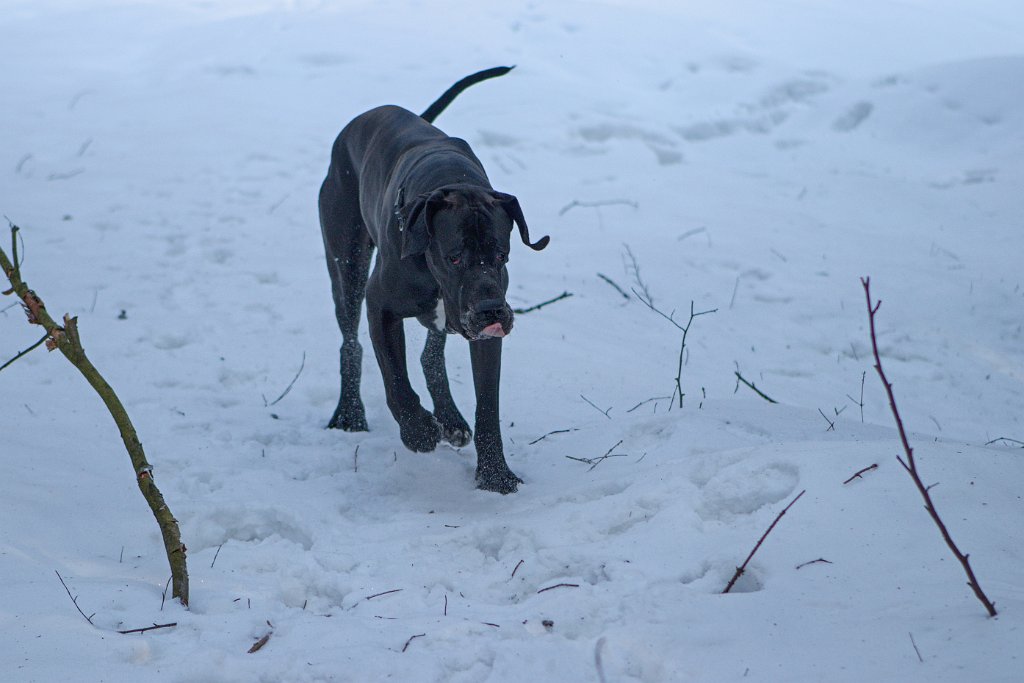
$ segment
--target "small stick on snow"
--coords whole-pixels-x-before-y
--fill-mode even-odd
[[[303,350],[302,358],[298,372],[278,398],[268,404],[268,407],[276,405],[280,401],[288,394],[299,377],[304,368],[306,354]]]
[[[251,646],[247,652],[250,654],[257,652],[267,644],[273,633],[272,625],[268,620],[266,624],[272,628]]]
[[[983,445],[991,445],[999,441],[1017,444],[1024,448],[1024,441],[1019,440],[1005,437],[1000,437],[987,442]]]
[[[625,412],[630,413],[642,406],[650,402],[668,399],[672,399],[673,396],[668,397],[661,396],[657,397],[653,397],[640,402],[630,409]]]
[[[95,614],[88,616],[83,612],[77,602],[77,596],[72,596],[72,595],[67,585],[58,571],[54,570],[58,577],[79,613],[83,616],[89,624],[95,626],[92,621],[92,616],[95,616]]]
[[[737,581],[744,573],[748,564],[763,542],[777,524],[786,513],[804,494],[807,490],[802,490],[776,517],[772,523],[758,541],[755,546],[741,566],[737,568],[734,575],[722,592],[724,594],[729,593]]]
[[[534,440],[528,443],[528,445],[533,445],[543,440],[547,437],[553,435],[578,431],[578,428],[571,428],[569,429],[564,429],[556,430],[549,432]]]
[[[751,389],[761,397],[770,403],[777,404],[778,402],[767,395],[756,387],[756,385],[744,378],[737,368],[737,370],[733,372],[737,379],[737,385],[734,391],[735,394],[740,382]]]
[[[605,275],[601,273],[597,273],[598,277],[603,280],[610,285],[617,291],[621,294],[623,298],[627,300],[631,297],[616,283],[612,279]]]
[[[410,637],[406,642],[403,647],[401,651],[403,654],[407,650],[409,646],[414,639],[427,636],[423,633],[421,634],[417,634]]]
[[[574,588],[578,588],[579,586],[578,584],[564,583],[560,583],[544,588],[537,591],[538,594],[551,590],[564,587]]]
[[[563,293],[553,298],[527,308],[519,308],[513,309],[513,312],[518,315],[525,314],[542,308],[548,305],[573,296],[573,293],[564,290]]]
[[[219,555],[219,553],[223,545],[224,544],[220,544],[218,547],[214,557],[211,563],[210,568],[212,569]]]
[[[118,633],[123,634],[142,633],[158,629],[174,627],[178,625],[176,621],[171,623],[161,624],[154,624],[148,627],[125,630],[119,630]]]
[[[914,639],[912,633],[908,632],[911,641],[918,658],[921,663],[925,662],[924,661]]]
[[[625,457],[629,454],[612,454],[612,451],[620,445],[624,441],[620,440],[603,455],[597,458],[580,458],[572,456],[564,456],[568,459],[585,463],[591,465],[588,471],[593,470],[598,465],[605,460],[612,457]]]
[[[586,208],[598,208],[603,206],[616,205],[626,205],[638,210],[638,202],[626,199],[609,199],[607,200],[585,201],[574,200],[565,206],[560,210],[558,215],[562,216],[572,209],[577,207]]]
[[[804,567],[812,564],[821,563],[833,564],[834,563],[823,558],[818,558],[818,559],[802,563],[796,566],[795,569],[798,570]]]
[[[524,564],[525,560],[521,559],[520,559],[513,570],[511,576],[510,575],[510,580],[514,578],[515,575],[519,568]]]
[[[402,591],[404,589],[393,589],[365,597],[364,600],[368,601],[378,597]]]
[[[596,410],[604,415],[607,419],[611,420],[612,419],[608,413],[609,413],[612,408],[612,406],[605,410],[601,410],[598,406],[582,394],[579,394],[581,398]]]
[[[829,419],[825,413],[818,407],[818,411],[826,421],[829,425],[826,431],[835,431],[835,422]]]
[[[878,464],[875,463],[858,471],[842,483],[845,485],[849,483],[858,478],[862,478],[862,474],[873,470],[878,468]]]
[[[357,445],[354,454],[354,472],[357,473],[358,471],[358,458],[359,446],[361,445]]]

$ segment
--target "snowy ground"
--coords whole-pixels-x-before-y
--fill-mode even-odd
[[[64,359],[39,350],[1,372],[0,679],[15,681],[1017,681],[1024,670],[1023,450],[1024,430],[1024,291],[1020,274],[1024,204],[1024,12],[1018,2],[543,2],[117,2],[5,1],[0,18],[0,211],[24,229],[26,278],[56,313],[77,313],[86,348],[127,404],[189,547],[192,609],[160,600],[168,574],[162,547],[112,423],[86,385]],[[322,429],[337,400],[338,343],[314,202],[333,138],[350,117],[388,101],[420,111],[458,77],[507,62],[517,70],[465,93],[437,123],[475,146],[497,188],[519,196],[534,235],[552,234],[546,252],[513,252],[511,302],[525,307],[569,290],[574,296],[520,318],[505,347],[502,411],[508,461],[526,483],[505,498],[473,489],[473,449],[408,453],[387,411],[372,353],[366,352],[364,392],[372,432],[351,435]],[[987,619],[895,459],[899,448],[880,384],[871,373],[861,275],[873,276],[884,361],[936,502],[1001,614]],[[623,245],[629,245],[656,305],[666,310],[717,309],[690,328],[682,410],[644,399],[671,394],[680,335],[667,323],[596,276],[636,287]],[[0,314],[0,362],[33,342],[40,334],[13,307]],[[780,509],[805,488],[807,492],[770,535],[733,595],[718,593]],[[466,344],[450,340],[452,388],[466,415],[473,407]],[[170,621],[179,626],[133,637],[112,631]],[[735,385],[736,366],[780,405]],[[78,616],[53,571],[59,571],[96,627]],[[246,654],[270,621],[274,634],[262,651]],[[622,440],[596,469],[565,457],[596,458]],[[873,463],[880,468],[845,486],[850,474]],[[305,365],[290,394],[269,408],[295,374]]]

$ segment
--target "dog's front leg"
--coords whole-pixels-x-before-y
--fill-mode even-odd
[[[476,482],[479,488],[504,494],[515,492],[521,480],[509,469],[504,457],[499,418],[499,393],[502,341],[500,338],[470,341],[471,360],[476,397],[475,432],[474,441],[477,452]]]
[[[402,318],[382,308],[367,295],[368,326],[376,357],[381,370],[385,388],[387,404],[400,427],[401,440],[411,451],[426,452],[434,450],[441,437],[441,429],[433,415],[422,407],[418,396],[411,387],[408,376],[405,351],[405,338]]]

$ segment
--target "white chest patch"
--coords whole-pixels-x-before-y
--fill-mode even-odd
[[[433,326],[438,332],[446,332],[446,316],[443,298],[439,298],[435,310],[435,314],[433,322]]]

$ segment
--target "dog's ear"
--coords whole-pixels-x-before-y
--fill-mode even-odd
[[[443,193],[439,191],[428,192],[420,195],[407,204],[403,203],[404,187],[399,193],[395,206],[395,211],[399,224],[399,229],[402,233],[401,240],[401,258],[422,254],[427,250],[432,232],[431,222],[434,214],[443,201]]]
[[[496,191],[491,193],[494,199],[506,212],[518,227],[523,243],[533,249],[538,251],[544,249],[550,241],[550,236],[544,236],[535,242],[531,243],[527,224],[523,215],[518,199],[512,195]]]

